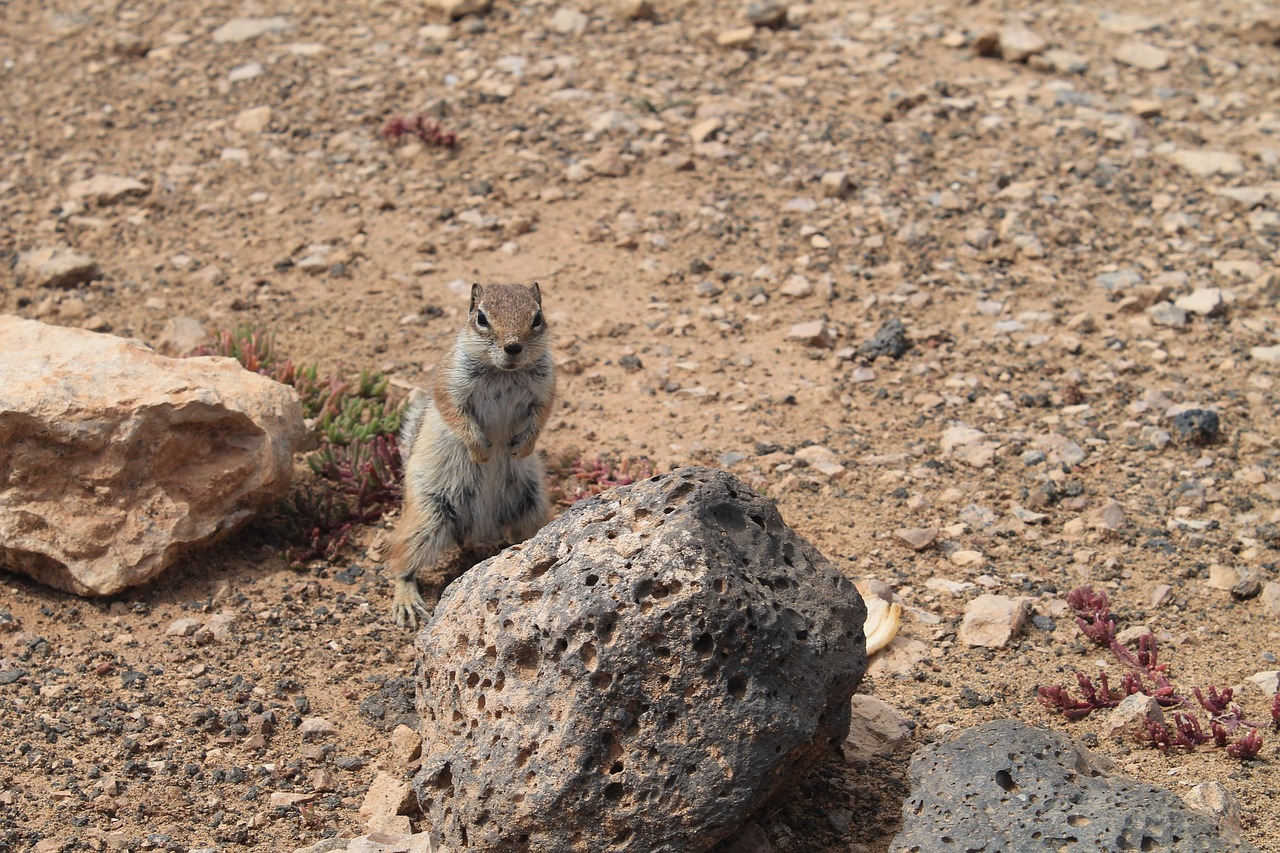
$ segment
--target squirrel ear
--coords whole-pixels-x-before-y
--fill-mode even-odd
[[[471,291],[469,311],[474,311],[476,308],[481,296],[482,288],[479,283],[473,283]]]
[[[537,281],[532,283],[531,289],[535,300],[540,307],[542,305],[540,287]]]

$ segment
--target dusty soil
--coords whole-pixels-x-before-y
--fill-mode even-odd
[[[0,311],[160,342],[172,317],[192,317],[211,331],[261,323],[293,358],[389,371],[400,389],[421,384],[455,331],[469,281],[539,280],[562,351],[561,405],[542,446],[679,464],[721,464],[776,498],[785,518],[851,576],[883,579],[909,608],[902,643],[864,684],[914,722],[913,749],[952,728],[1009,715],[1081,736],[1140,778],[1176,790],[1218,779],[1242,801],[1245,834],[1263,849],[1280,849],[1278,734],[1245,764],[1210,746],[1188,753],[1102,739],[1103,714],[1071,723],[1035,702],[1035,687],[1118,664],[1082,641],[1060,599],[1083,582],[1108,590],[1121,626],[1150,625],[1178,684],[1233,686],[1248,718],[1265,721],[1270,700],[1244,679],[1276,667],[1280,630],[1264,599],[1208,587],[1214,564],[1275,582],[1280,543],[1277,367],[1253,351],[1278,343],[1280,48],[1237,35],[1255,10],[1242,1],[1154,3],[796,4],[786,28],[757,30],[746,47],[720,47],[716,36],[747,24],[737,2],[656,3],[656,20],[627,20],[604,5],[576,18],[553,5],[500,2],[487,16],[451,23],[417,3],[60,3],[9,0],[0,32]],[[403,774],[388,751],[388,729],[405,714],[412,645],[389,621],[390,585],[376,560],[381,530],[366,529],[335,564],[289,570],[279,544],[255,532],[188,559],[159,582],[110,601],[84,601],[2,574],[0,722],[0,842],[12,849],[284,849],[366,829],[356,809],[379,768]],[[758,820],[777,850],[885,850],[895,829],[907,754],[865,768],[830,763]],[[964,605],[983,590],[1032,599],[1036,619],[1005,649],[969,649],[955,639]],[[97,260],[101,277],[72,289],[47,288],[12,271],[19,252],[65,244]],[[974,40],[1006,21],[1023,21],[1060,54],[1017,63],[976,55]],[[454,151],[379,138],[387,119],[427,111],[459,139]],[[105,204],[68,195],[74,181],[102,173],[141,180],[146,190]],[[1190,406],[1217,410],[1223,435],[1205,447],[1181,440],[1170,416]],[[1146,309],[1206,287],[1223,289],[1212,317]],[[893,317],[914,345],[899,358],[857,352]],[[284,16],[283,28],[241,41],[214,38],[232,18]],[[1115,49],[1133,39],[1166,51],[1167,67],[1149,70],[1116,60]],[[937,542],[916,553],[893,536],[902,527],[939,527]],[[944,448],[944,431],[961,422],[986,434],[972,444]],[[806,445],[827,447],[843,471],[794,456]],[[1230,154],[1207,169],[1176,154],[1204,149]],[[825,321],[819,341],[791,338],[795,323]],[[302,738],[301,718],[324,717],[336,730]],[[271,792],[315,794],[298,805],[272,806]],[[170,629],[188,616],[205,630]]]

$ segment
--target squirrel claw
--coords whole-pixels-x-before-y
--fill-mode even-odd
[[[429,610],[418,589],[415,581],[404,582],[397,579],[392,611],[394,621],[397,626],[402,628],[407,627],[411,630],[416,630],[418,626],[418,615],[428,616]]]

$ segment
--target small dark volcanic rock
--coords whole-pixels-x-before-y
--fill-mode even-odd
[[[904,324],[897,318],[891,318],[883,323],[872,339],[863,343],[858,350],[858,354],[871,361],[884,356],[897,360],[912,348],[912,343],[906,335]]]
[[[1172,420],[1173,432],[1180,442],[1197,446],[1205,446],[1217,442],[1220,437],[1220,421],[1217,413],[1210,410],[1193,409],[1177,414]]]
[[[786,526],[773,504],[724,471],[692,467],[581,501],[529,541],[475,567],[449,587],[417,642],[424,764],[414,784],[424,815],[451,849],[492,851],[581,850],[641,853],[707,850],[848,732],[851,695],[865,671],[864,606],[855,589],[816,549]]]
[[[952,740],[925,747],[913,756],[910,772],[912,794],[903,805],[903,827],[890,846],[891,853],[931,853],[942,850],[1018,853],[1139,850],[1166,853],[1202,853],[1257,850],[1207,816],[1188,808],[1176,794],[1121,774],[1109,760],[1089,752],[1064,735],[1028,726],[1016,720],[1000,720],[966,730]]]

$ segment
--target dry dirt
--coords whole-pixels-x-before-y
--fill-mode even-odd
[[[1280,48],[1238,35],[1257,10],[1244,3],[798,3],[784,28],[756,30],[745,47],[721,47],[716,37],[748,24],[737,2],[655,3],[655,20],[628,20],[609,8],[500,1],[488,15],[452,23],[416,2],[109,3],[8,0],[0,32],[0,311],[159,342],[171,318],[192,317],[211,330],[261,323],[292,358],[389,371],[400,388],[421,384],[455,331],[469,281],[539,280],[562,348],[562,402],[542,447],[652,459],[660,467],[720,463],[776,499],[786,519],[851,576],[884,579],[909,607],[899,674],[877,670],[862,688],[892,702],[915,724],[912,749],[952,728],[1009,715],[1084,737],[1139,778],[1182,792],[1197,782],[1220,780],[1242,801],[1245,834],[1264,850],[1280,850],[1280,735],[1271,732],[1258,760],[1243,763],[1210,746],[1188,753],[1102,739],[1102,714],[1071,723],[1035,702],[1035,687],[1116,663],[1083,641],[1060,607],[1066,591],[1087,582],[1110,592],[1121,627],[1149,624],[1178,684],[1236,686],[1247,717],[1265,721],[1270,700],[1244,679],[1277,666],[1279,603],[1208,587],[1211,566],[1246,569],[1261,583],[1278,580],[1280,508],[1276,345],[1280,227]],[[291,571],[277,543],[247,535],[185,561],[159,582],[110,601],[83,601],[3,574],[0,709],[0,844],[12,849],[286,849],[364,829],[357,807],[379,768],[397,772],[386,730],[402,713],[412,657],[409,637],[389,623],[390,585],[376,559],[379,530],[365,530],[335,564]],[[906,753],[867,769],[830,764],[758,820],[778,851],[885,850],[897,820]],[[1037,618],[1004,650],[969,649],[955,640],[964,605],[983,590],[1031,598]],[[101,276],[71,289],[49,288],[16,271],[18,253],[60,244],[94,257]],[[1022,64],[976,55],[974,41],[1006,21],[1022,21],[1056,51]],[[388,143],[377,132],[390,117],[426,111],[459,138],[456,150]],[[1206,447],[1180,440],[1170,417],[1187,406],[1216,409],[1223,436]],[[139,179],[146,189],[108,203],[71,197],[75,181],[102,174]],[[888,319],[900,318],[914,346],[898,359],[857,353]],[[1212,317],[1148,307],[1211,286],[1222,290]],[[1149,70],[1117,60],[1117,48],[1134,39],[1164,51],[1168,66]],[[228,20],[281,16],[280,27],[247,40],[218,40]],[[917,553],[893,538],[899,528],[934,526],[938,541]],[[972,444],[944,448],[944,431],[960,422],[985,433]],[[208,628],[215,614],[234,617],[224,631],[169,632],[182,617]],[[302,739],[301,718],[325,717],[336,731]],[[824,320],[820,341],[792,339],[793,325]],[[272,806],[272,792],[315,794],[298,805]],[[840,470],[796,449],[825,446]],[[1152,603],[1156,585],[1171,585],[1168,603]],[[952,594],[933,578],[969,584]]]

